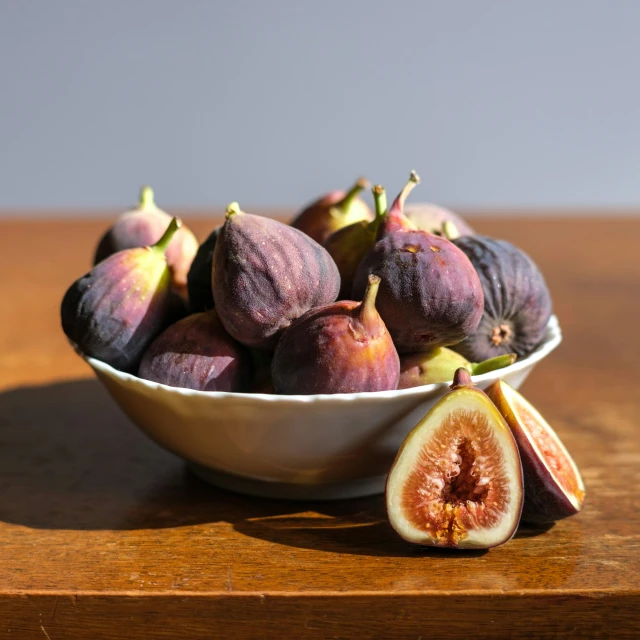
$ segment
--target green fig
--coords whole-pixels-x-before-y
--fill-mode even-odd
[[[472,363],[453,350],[444,347],[440,347],[426,353],[405,354],[400,357],[400,379],[398,388],[402,389],[431,384],[449,382],[453,379],[456,370],[463,366],[472,376],[478,375],[506,367],[514,363],[517,358],[516,354],[506,354],[492,358],[479,363]]]
[[[158,242],[151,246],[127,249],[113,254],[96,265],[86,274],[74,282],[64,296],[61,306],[61,318],[63,331],[84,355],[98,359],[120,370],[129,371],[135,368],[147,347],[166,325],[167,316],[171,309],[171,272],[165,255],[168,245],[180,225],[180,221],[174,217]]]

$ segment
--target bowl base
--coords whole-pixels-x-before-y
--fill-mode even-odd
[[[220,488],[238,493],[264,498],[291,500],[332,500],[349,499],[376,495],[384,493],[387,475],[338,483],[330,483],[318,485],[306,485],[256,480],[213,470],[198,464],[190,462],[188,466],[199,478]]]

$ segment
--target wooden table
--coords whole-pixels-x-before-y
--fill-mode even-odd
[[[0,637],[24,640],[226,638],[497,638],[639,638],[640,626],[640,220],[545,219],[474,219],[480,231],[511,240],[529,252],[547,275],[565,337],[564,343],[531,376],[523,391],[556,428],[582,470],[588,491],[584,511],[545,532],[523,527],[511,542],[487,552],[441,552],[413,547],[399,539],[387,525],[382,497],[333,503],[289,503],[246,498],[209,487],[188,473],[182,462],[150,442],[127,421],[66,342],[59,327],[58,308],[64,289],[88,267],[95,241],[106,222],[1,221],[0,226],[1,349],[0,356]],[[191,224],[201,239],[214,224],[200,219]]]

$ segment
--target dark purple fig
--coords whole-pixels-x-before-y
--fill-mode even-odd
[[[98,245],[94,260],[94,265],[117,252],[125,249],[149,246],[157,242],[173,218],[155,205],[153,190],[147,186],[141,189],[140,201],[137,207],[120,215],[102,237]],[[183,224],[175,234],[166,252],[167,261],[171,269],[173,284],[184,295],[187,281],[187,274],[198,247],[197,237]]]
[[[451,231],[445,236],[449,239],[462,236],[472,235],[476,232],[473,229],[462,217],[450,210],[434,204],[426,203],[417,203],[419,204],[409,205],[405,208],[405,215],[416,228],[438,235],[443,235],[443,228],[446,223]]]
[[[375,301],[380,281],[377,277],[371,276],[362,302],[341,301],[311,310],[292,324],[284,333],[277,346],[272,363],[272,381],[277,392],[285,394],[324,394],[370,392],[397,389],[399,374],[399,357],[388,332],[375,307]]]
[[[252,359],[252,369],[253,373],[249,392],[253,393],[272,394],[276,393],[272,382],[271,371],[271,365],[273,357],[273,353],[257,349],[249,349]]]
[[[188,316],[168,328],[154,340],[143,356],[138,372],[138,377],[170,386],[205,391],[241,392],[247,390],[250,379],[250,358],[245,348],[232,339],[224,329],[214,309]]]
[[[180,221],[174,218],[159,241],[153,246],[123,250],[110,256],[96,265],[93,269],[73,283],[64,296],[61,306],[61,318],[63,331],[84,355],[98,359],[120,370],[129,371],[136,367],[146,348],[165,326],[170,309],[171,287],[171,273],[164,254],[174,234],[180,226]]]
[[[470,362],[461,355],[454,351],[445,347],[439,347],[427,353],[404,354],[400,359],[401,372],[398,388],[402,389],[431,384],[448,382],[452,380],[457,369],[463,367],[469,371],[472,376],[479,375],[509,366],[515,362],[517,356],[513,354],[507,354],[477,363]]]
[[[212,289],[212,267],[214,250],[221,227],[216,227],[200,246],[194,258],[188,273],[187,280],[187,288],[190,308],[193,313],[208,310],[214,308],[214,303]]]
[[[523,505],[523,481],[520,457],[512,434],[503,417],[485,394],[473,386],[468,371],[461,367],[455,374],[451,392],[438,401],[406,438],[399,451],[387,479],[386,504],[390,524],[402,538],[413,543],[429,546],[462,549],[487,549],[506,542],[516,533]]]
[[[368,276],[373,273],[382,279],[376,306],[400,353],[426,352],[438,347],[452,345],[472,334],[477,327],[483,312],[483,292],[478,275],[466,255],[447,239],[424,231],[406,228],[402,208],[407,193],[419,179],[413,172],[411,178],[394,203],[386,218],[379,226],[378,237],[382,236],[363,258],[356,271],[352,294],[353,299],[360,299],[366,287]]]
[[[350,299],[354,275],[358,265],[369,249],[375,244],[377,231],[380,222],[387,213],[387,207],[385,190],[379,185],[375,185],[372,190],[376,207],[376,216],[373,221],[362,220],[342,228],[331,234],[325,242],[324,246],[335,261],[340,273],[341,283],[339,299]]]
[[[585,487],[577,466],[556,433],[536,409],[517,391],[501,379],[489,387],[486,391],[510,427],[518,446],[522,462],[524,476],[525,498],[522,519],[527,522],[543,524],[552,522],[578,513],[582,508],[585,496]]]
[[[552,304],[550,294],[542,274],[537,266],[529,256],[509,242],[476,235],[457,238],[452,242],[467,255],[479,276],[484,294],[484,310],[477,329],[464,340],[455,345],[454,349],[470,360],[478,361],[513,352],[520,358],[528,356],[542,341],[552,310]]]
[[[212,287],[215,306],[226,330],[237,340],[246,346],[270,350],[274,349],[281,334],[292,322],[311,308],[332,302],[337,298],[340,286],[340,277],[334,261],[325,249],[301,231],[272,219],[241,212],[237,203],[232,203],[227,210],[226,220],[220,232],[214,251],[212,275]]]
[[[326,194],[304,208],[291,222],[292,226],[302,231],[322,245],[332,233],[343,227],[361,220],[371,220],[373,215],[370,209],[357,195],[369,186],[369,182],[363,178],[359,178],[349,191],[333,191]]]

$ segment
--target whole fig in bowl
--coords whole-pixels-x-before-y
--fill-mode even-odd
[[[217,240],[221,227],[219,226],[214,229],[198,248],[189,270],[187,277],[187,287],[190,310],[194,313],[208,310],[214,308],[214,302],[212,290],[212,272],[213,256]]]

